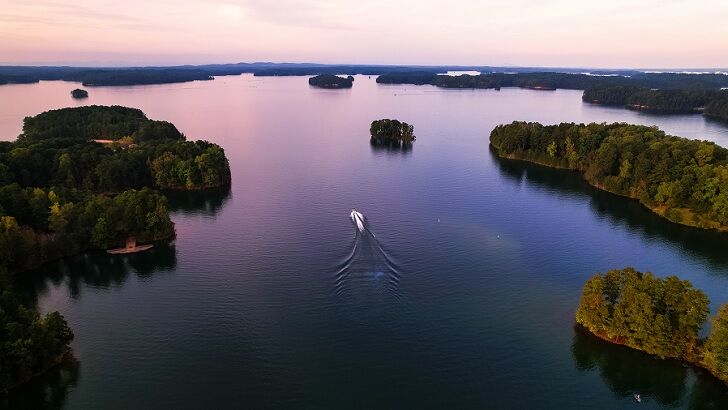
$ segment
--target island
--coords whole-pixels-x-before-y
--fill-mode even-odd
[[[706,369],[723,382],[728,384],[728,303],[721,306],[713,319],[711,331],[706,340],[700,340],[699,332],[706,322],[709,312],[709,302],[705,293],[692,287],[691,283],[673,276],[658,278],[648,272],[643,273],[630,268],[609,271],[605,274],[596,274],[585,283],[576,314],[576,322],[596,336],[611,343],[624,345],[664,359],[668,358],[680,360]]]
[[[421,70],[406,71],[400,70],[395,72],[380,75],[376,81],[382,84],[410,84],[419,85],[428,84],[444,88],[468,88],[483,89],[505,87],[515,87],[545,89],[565,89],[584,90],[596,87],[612,87],[616,86],[631,87],[638,87],[650,89],[713,90],[717,91],[728,86],[728,76],[716,73],[695,74],[679,73],[660,73],[636,71],[622,72],[607,72],[594,74],[565,72],[542,71],[524,72],[484,72],[478,75],[463,74],[455,76],[451,75],[439,74],[433,71]]]
[[[354,77],[350,75],[344,78],[336,75],[322,74],[309,78],[308,82],[312,86],[320,88],[332,89],[349,88],[353,86]]]
[[[559,72],[518,72],[514,73],[494,72],[477,75],[464,74],[457,76],[445,75],[427,71],[398,71],[378,76],[376,81],[381,84],[404,84],[423,85],[427,84],[443,88],[488,89],[499,89],[503,87],[516,87],[534,90],[547,90],[566,89],[583,90],[582,100],[587,103],[618,106],[636,110],[664,114],[701,113],[709,117],[728,121],[728,76],[716,73],[691,74],[685,73],[622,72],[598,74],[571,73]]]
[[[71,96],[75,99],[79,99],[86,98],[88,97],[88,93],[86,90],[80,89],[75,89],[71,91]]]
[[[231,179],[228,161],[221,146],[204,141],[189,141],[169,122],[148,119],[141,110],[117,106],[88,106],[47,111],[24,120],[23,133],[13,142],[0,142],[0,306],[5,314],[0,315],[0,328],[14,330],[0,332],[0,363],[4,369],[0,378],[0,391],[6,390],[43,371],[67,356],[69,343],[74,336],[61,315],[52,313],[42,318],[33,310],[22,306],[12,294],[10,277],[52,260],[90,250],[115,248],[131,243],[148,243],[172,238],[176,233],[169,215],[167,200],[160,190],[198,190],[229,186]]]
[[[506,125],[499,125],[491,132],[490,143],[494,152],[501,158],[522,160],[546,166],[579,171],[588,183],[597,188],[636,200],[657,214],[675,223],[701,228],[728,232],[728,150],[712,142],[685,139],[668,135],[656,128],[622,123],[604,124],[584,124],[564,123],[548,126],[527,122],[514,122]]]
[[[412,143],[417,139],[414,134],[412,125],[392,119],[380,119],[372,122],[370,128],[370,143],[375,146],[398,147],[411,147]]]
[[[696,89],[651,89],[643,87],[623,86],[615,86],[613,87],[593,87],[585,90],[582,97],[582,101],[595,104],[620,106],[636,110],[660,113],[703,113],[707,106],[718,100],[726,100],[728,95],[727,91]],[[713,116],[721,116],[714,112]]]

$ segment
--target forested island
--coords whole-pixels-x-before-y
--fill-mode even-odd
[[[548,166],[579,171],[591,185],[610,192],[635,199],[651,210],[673,222],[701,228],[728,231],[728,150],[711,142],[685,139],[668,135],[656,128],[622,123],[604,124],[584,124],[564,123],[547,127],[538,123],[514,122],[510,124],[497,126],[490,135],[490,143],[497,155],[501,157],[528,161]]]
[[[660,113],[703,113],[707,116],[728,120],[728,91],[722,90],[688,89],[651,89],[643,87],[627,86],[610,86],[606,87],[593,87],[585,90],[581,100],[585,102],[604,105],[622,106],[630,109]]]
[[[36,83],[42,80],[47,81],[58,80],[79,82],[86,86],[121,86],[175,83],[213,79],[211,72],[206,70],[190,68],[172,67],[114,68],[84,68],[62,67],[0,67],[0,84],[21,84]]]
[[[88,93],[86,90],[80,89],[75,89],[71,91],[71,96],[76,99],[86,98],[88,97]]]
[[[663,358],[678,359],[705,368],[722,381],[728,384],[728,304],[721,306],[713,320],[711,331],[706,340],[699,340],[699,332],[706,322],[709,312],[709,302],[705,293],[692,287],[691,283],[673,276],[662,279],[630,268],[619,270],[612,270],[604,274],[597,274],[586,282],[576,314],[577,323],[587,329],[593,334],[612,343],[621,344]]]
[[[702,113],[709,117],[728,121],[728,90],[720,90],[728,86],[728,76],[721,74],[648,73],[640,72],[630,74],[596,75],[556,72],[486,73],[478,75],[469,75],[449,76],[426,71],[413,71],[411,72],[397,72],[380,75],[376,81],[382,84],[396,84],[431,85],[443,88],[498,89],[505,87],[515,87],[539,90],[572,89],[583,90],[582,100],[589,103],[618,106],[648,112],[669,114]]]
[[[412,125],[397,120],[387,119],[380,119],[372,122],[370,128],[370,143],[375,146],[400,147],[406,148],[411,146],[416,139]]]
[[[410,84],[419,85],[428,84],[444,88],[467,88],[484,89],[508,87],[534,88],[541,89],[572,89],[583,90],[596,87],[612,87],[616,86],[667,89],[704,90],[718,90],[723,87],[728,87],[728,76],[720,74],[651,73],[641,72],[633,72],[629,74],[620,74],[599,75],[559,72],[525,72],[511,73],[497,72],[474,75],[465,74],[457,76],[439,74],[435,72],[418,70],[409,72],[397,72],[380,75],[376,81],[382,84]]]
[[[41,319],[36,311],[23,308],[11,293],[9,276],[52,260],[92,249],[104,249],[120,245],[131,235],[141,242],[162,240],[174,236],[174,226],[169,216],[166,197],[155,189],[192,190],[229,186],[230,182],[229,164],[221,147],[205,141],[188,142],[172,123],[148,119],[139,109],[114,106],[90,106],[49,111],[24,120],[23,132],[15,142],[0,142],[0,300],[2,329],[12,329],[0,333],[0,368],[5,369],[0,377],[0,391],[8,389],[49,367],[66,355],[72,334],[61,316],[55,312]]]
[[[336,75],[322,74],[324,75],[319,75],[309,78],[308,82],[312,86],[320,88],[332,89],[349,88],[353,86],[354,77],[350,76],[342,77]]]

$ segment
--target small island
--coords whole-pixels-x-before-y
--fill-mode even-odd
[[[413,126],[405,122],[401,122],[397,120],[389,119],[380,119],[372,122],[370,128],[370,144],[377,146],[398,147],[409,148],[416,139],[416,137],[413,132]]]
[[[350,75],[344,78],[336,75],[325,74],[319,75],[309,78],[309,85],[320,88],[332,89],[351,88],[353,85],[354,77]]]
[[[496,127],[490,134],[490,145],[499,157],[527,161],[546,166],[580,171],[587,182],[597,188],[636,200],[657,214],[675,223],[706,229],[728,231],[728,150],[712,142],[686,139],[667,135],[657,128],[623,123],[603,124],[586,124],[563,123],[558,125],[546,126],[537,123],[516,122]]]
[[[80,89],[75,89],[71,91],[71,96],[75,99],[79,99],[86,98],[88,97],[88,93],[86,90]]]
[[[123,253],[150,248],[149,243],[175,237],[174,223],[170,219],[167,199],[159,190],[197,190],[229,186],[231,179],[229,164],[222,147],[206,141],[187,141],[172,123],[148,119],[139,109],[116,106],[88,106],[47,111],[24,120],[23,132],[15,142],[0,142],[0,313],[0,329],[11,329],[0,333],[0,392],[5,391],[41,373],[70,356],[69,344],[74,336],[63,317],[56,312],[41,317],[37,311],[23,306],[13,294],[10,277],[52,260],[96,249],[103,250],[128,245]],[[147,244],[137,247],[136,241]]]
[[[711,332],[705,341],[699,338],[699,332],[706,322],[709,312],[709,300],[703,291],[693,288],[690,282],[674,277],[658,278],[649,273],[642,273],[630,267],[619,270],[612,270],[604,274],[597,274],[586,282],[576,314],[576,322],[598,337],[612,343],[624,345],[663,358],[677,359],[706,369],[719,379],[728,384],[728,304],[722,305],[713,321]]]

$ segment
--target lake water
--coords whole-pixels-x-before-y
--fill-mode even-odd
[[[574,328],[574,313],[584,281],[596,272],[630,265],[662,276],[676,274],[708,293],[713,311],[728,300],[728,236],[669,224],[631,201],[589,188],[577,174],[495,159],[487,146],[492,127],[512,120],[599,122],[620,121],[656,125],[673,134],[712,140],[728,147],[728,128],[697,116],[658,116],[582,104],[580,91],[482,90],[442,90],[427,86],[384,86],[365,76],[357,76],[352,90],[320,90],[309,87],[306,77],[264,78],[245,75],[206,82],[115,88],[90,88],[88,100],[72,101],[68,93],[78,84],[59,82],[0,86],[0,137],[15,139],[24,116],[74,104],[116,104],[141,108],[151,118],[171,121],[191,139],[208,139],[223,146],[230,160],[233,182],[229,192],[170,195],[178,238],[145,254],[113,257],[98,253],[71,258],[23,275],[18,285],[42,311],[60,310],[77,335],[72,345],[79,364],[61,367],[1,399],[0,406],[20,408],[114,409],[289,408],[627,408],[635,406],[633,392],[643,395],[639,408],[728,408],[728,389],[702,371],[601,342]],[[368,143],[369,123],[377,118],[396,118],[414,124],[417,141],[411,151],[374,150]],[[348,215],[353,206],[365,215],[365,230],[360,233]]]

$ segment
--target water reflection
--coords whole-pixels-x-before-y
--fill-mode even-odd
[[[631,400],[634,393],[639,393],[645,403],[655,402],[662,406],[677,407],[685,407],[697,409],[710,408],[721,408],[721,403],[728,399],[728,393],[720,382],[704,370],[689,366],[673,360],[663,360],[629,348],[608,343],[590,334],[580,326],[575,326],[573,340],[571,349],[576,368],[580,371],[586,372],[597,371],[603,381],[617,398]]]
[[[635,200],[629,200],[595,188],[586,183],[578,172],[555,169],[531,164],[527,162],[500,158],[491,151],[491,156],[497,165],[503,179],[518,185],[523,183],[538,188],[545,188],[557,196],[588,198],[591,209],[601,218],[614,225],[626,226],[631,232],[638,232],[649,239],[656,238],[669,241],[692,255],[707,260],[714,268],[728,268],[728,252],[724,252],[728,234],[719,232],[689,227],[669,222],[650,211]]]
[[[379,144],[375,142],[371,141],[370,143],[371,151],[377,154],[397,154],[405,156],[411,154],[413,149],[413,144]]]
[[[0,409],[58,409],[65,408],[67,397],[69,392],[74,389],[78,382],[80,374],[80,364],[75,360],[70,360],[58,366],[39,376],[30,383],[25,384],[5,395],[0,395]]]
[[[167,191],[163,194],[168,198],[169,208],[171,212],[181,213],[186,215],[197,214],[211,216],[215,216],[232,198],[231,191],[231,187],[228,186],[223,188],[197,191]]]
[[[596,338],[580,327],[575,326],[573,340],[571,349],[577,369],[581,371],[590,371],[597,370],[605,383],[617,397],[628,398],[638,392],[645,400],[654,400],[663,405],[677,406],[686,391],[686,382],[688,369],[676,361],[660,360],[644,353],[622,346],[613,345]]]
[[[67,286],[70,296],[75,299],[80,298],[83,287],[106,288],[123,285],[132,271],[136,273],[137,277],[146,278],[158,272],[175,270],[177,259],[175,243],[158,243],[150,250],[136,254],[124,255],[110,255],[104,252],[98,251],[63,259],[46,265],[36,270],[19,275],[17,288],[23,291],[24,302],[35,306],[39,297],[48,291],[49,287],[63,285]]]

